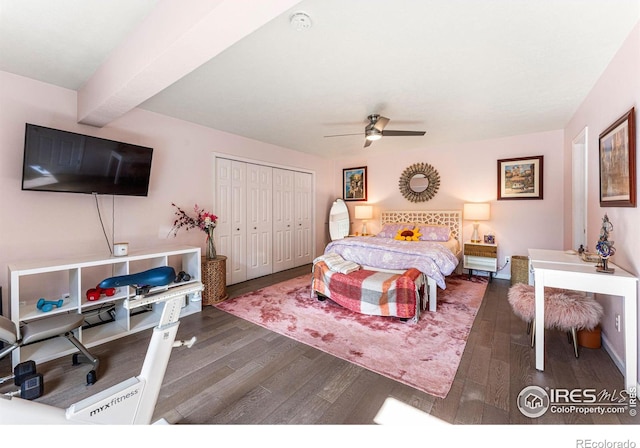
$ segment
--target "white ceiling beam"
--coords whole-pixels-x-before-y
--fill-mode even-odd
[[[110,56],[78,92],[78,122],[101,127],[118,118],[208,61],[241,39],[301,1],[298,0],[191,0],[187,3],[174,0],[162,0],[154,10],[143,22]]]

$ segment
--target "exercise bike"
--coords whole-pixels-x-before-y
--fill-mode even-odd
[[[186,296],[199,296],[204,287],[198,280],[180,286],[168,287],[176,278],[175,270],[170,267],[160,267],[139,273],[105,279],[97,287],[106,288],[121,286],[135,287],[136,295],[124,301],[124,307],[130,310],[152,304],[164,303],[159,323],[154,328],[140,374],[74,404],[65,409],[13,396],[0,396],[0,421],[4,424],[150,424],[171,352],[173,347],[185,346],[189,348],[195,343],[195,336],[187,341],[176,341],[180,312]]]

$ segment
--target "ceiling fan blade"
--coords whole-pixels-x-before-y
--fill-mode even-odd
[[[371,145],[372,141],[367,139],[365,139],[364,148],[365,148]]]
[[[382,131],[382,136],[421,136],[425,135],[426,131],[406,131],[392,130]]]
[[[332,137],[349,136],[358,135],[362,135],[362,132],[358,132],[360,133],[341,134],[333,135],[328,135],[324,136],[325,138],[328,137]]]
[[[383,130],[386,126],[389,123],[390,119],[380,116],[377,120],[375,124],[372,126],[376,129],[380,131],[384,131]]]

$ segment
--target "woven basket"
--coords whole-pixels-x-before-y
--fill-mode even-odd
[[[201,260],[202,280],[204,287],[202,294],[203,300],[203,305],[213,305],[229,298],[226,292],[226,261],[227,257],[218,255],[215,259],[208,259],[203,256]]]
[[[511,285],[519,283],[524,283],[528,285],[529,281],[528,268],[529,260],[527,256],[520,256],[516,255],[511,257]]]

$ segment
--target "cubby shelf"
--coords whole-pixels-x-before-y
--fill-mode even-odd
[[[104,296],[94,301],[88,300],[86,294],[89,289],[94,288],[105,278],[135,273],[161,266],[172,266],[176,272],[184,271],[191,276],[191,282],[201,282],[201,251],[199,247],[183,246],[167,246],[167,247],[136,251],[121,257],[87,256],[75,258],[26,262],[9,265],[10,283],[10,316],[18,328],[24,323],[61,313],[86,313],[103,305],[113,305],[113,321],[76,330],[76,336],[87,348],[154,327],[159,321],[163,305],[159,302],[140,315],[131,313],[124,306],[124,301],[136,294],[132,287],[119,287],[113,296]],[[73,353],[75,349],[65,338],[55,338],[20,347],[12,353],[12,366],[27,360],[43,362]],[[202,310],[202,293],[188,295],[181,312],[182,317]],[[61,308],[55,307],[49,312],[38,310],[36,304],[40,298],[52,301],[64,300]],[[183,285],[190,282],[171,283],[168,288]]]

